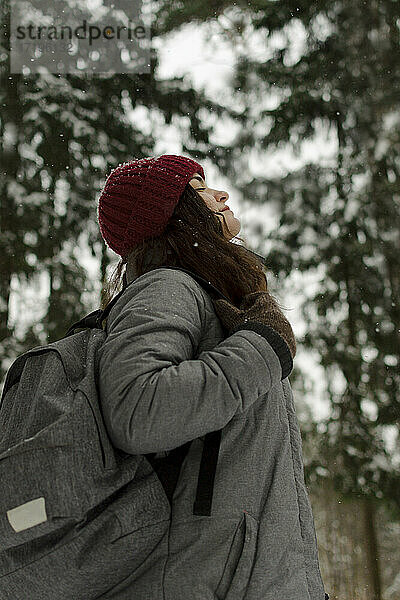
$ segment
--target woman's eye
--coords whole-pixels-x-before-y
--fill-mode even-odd
[[[196,188],[196,191],[203,191],[207,188]]]

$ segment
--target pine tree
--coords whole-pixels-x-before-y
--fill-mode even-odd
[[[382,498],[398,516],[400,509],[400,482],[397,469],[384,441],[385,432],[395,432],[397,439],[400,412],[399,333],[400,258],[399,165],[400,120],[398,116],[398,101],[400,87],[398,5],[392,1],[316,2],[291,3],[283,0],[276,2],[236,2],[231,5],[235,35],[249,40],[256,35],[265,39],[264,53],[258,45],[257,54],[271,57],[262,59],[243,54],[237,62],[232,84],[233,97],[245,107],[241,117],[242,129],[231,152],[232,166],[230,171],[247,199],[272,203],[280,217],[279,226],[268,238],[270,268],[283,280],[296,270],[303,274],[318,274],[318,292],[305,300],[302,309],[308,330],[302,342],[306,348],[316,350],[326,374],[331,413],[325,422],[312,472],[317,486],[321,471],[328,472],[337,490],[350,497],[364,499],[365,521],[370,523],[368,547],[370,551],[370,586],[376,599],[382,597],[373,507]],[[333,161],[323,164],[311,162],[280,177],[256,177],[249,175],[249,154],[261,160],[265,153],[286,146],[299,156],[302,143],[320,131],[321,127],[336,140],[337,151]],[[294,59],[290,36],[300,23],[306,35],[301,56]],[[285,40],[277,50],[271,52],[271,38],[279,32]],[[263,227],[260,223],[255,229],[265,246]]]

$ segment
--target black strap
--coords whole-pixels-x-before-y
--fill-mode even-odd
[[[195,501],[193,507],[193,514],[199,516],[211,516],[213,493],[215,476],[218,459],[222,430],[218,430],[206,434],[204,441],[197,486]],[[155,457],[156,453],[147,454],[145,455],[156,472],[163,486],[169,501],[172,502],[172,498],[177,484],[182,464],[192,442],[190,441],[185,444],[173,450],[165,457],[157,459]]]
[[[182,464],[189,450],[192,440],[190,441],[181,446],[170,451],[166,457],[159,458],[155,458],[156,453],[151,453],[145,455],[156,472],[171,504],[172,499],[178,480]]]
[[[98,309],[87,315],[77,322],[71,325],[64,337],[67,337],[75,332],[80,329],[93,328],[101,328],[101,322],[99,323],[99,319],[102,315],[104,311],[100,309]]]
[[[193,515],[211,516],[212,501],[215,475],[219,452],[222,430],[218,430],[208,433],[205,437],[203,449],[197,488],[196,497],[193,507]]]
[[[195,502],[193,506],[193,514],[199,516],[211,516],[212,502],[215,476],[218,459],[222,429],[206,434],[204,441],[197,486]],[[145,455],[156,472],[163,486],[169,501],[172,502],[172,497],[177,484],[182,464],[192,442],[191,440],[184,445],[173,450],[165,457],[159,458],[155,458],[156,453],[147,454]]]

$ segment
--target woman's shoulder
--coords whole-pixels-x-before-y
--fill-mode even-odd
[[[185,288],[191,291],[199,293],[203,293],[203,288],[199,282],[193,276],[186,272],[176,268],[165,267],[161,266],[146,272],[134,280],[131,285],[133,290],[137,293],[138,291],[148,287],[151,284],[158,284],[158,287],[163,287],[167,289],[180,288],[180,289]]]
[[[153,307],[157,310],[160,305],[168,312],[168,307],[179,304],[183,309],[183,305],[187,305],[190,311],[194,302],[197,306],[200,312],[210,310],[210,306],[211,300],[202,286],[196,279],[186,272],[176,269],[165,267],[158,267],[147,272],[130,282],[113,307],[110,313],[111,321],[113,314],[120,312],[125,306],[131,303],[134,304],[136,298],[141,301],[149,303],[149,308]]]

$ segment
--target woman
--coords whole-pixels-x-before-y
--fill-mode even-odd
[[[121,257],[117,272],[103,294],[103,308],[120,285],[130,285],[111,310],[107,323],[107,338],[99,356],[99,391],[106,425],[114,445],[125,452],[145,455],[158,473],[168,516],[167,528],[144,563],[139,565],[104,597],[161,600],[325,600],[312,512],[304,481],[301,438],[288,377],[292,369],[296,346],[292,328],[269,291],[261,259],[241,245],[230,242],[240,231],[240,223],[226,204],[228,193],[209,188],[201,165],[184,156],[166,155],[126,162],[111,172],[100,196],[98,214],[100,229],[107,245]],[[219,430],[221,435],[210,511],[195,511],[200,478],[205,440]],[[213,298],[188,272],[163,267],[177,266],[196,274],[215,286],[226,299]],[[180,471],[174,471],[168,457],[182,449]]]

